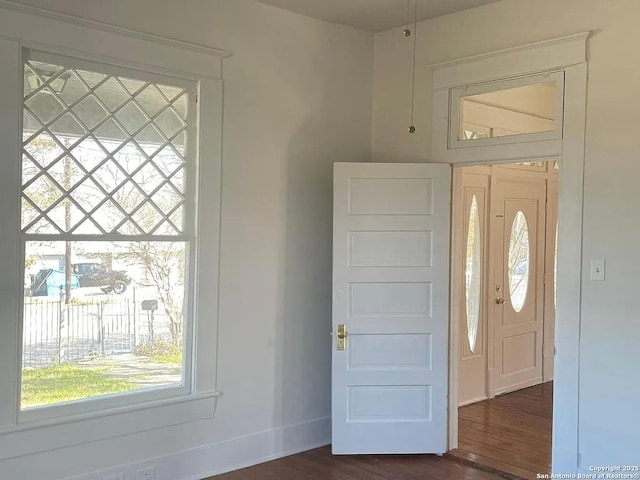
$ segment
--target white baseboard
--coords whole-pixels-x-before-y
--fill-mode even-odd
[[[462,402],[460,402],[458,406],[461,407],[482,401],[486,400],[489,398],[486,396],[482,396],[473,399]]]
[[[201,480],[212,476],[298,453],[330,444],[331,434],[331,418],[327,417],[299,424],[278,428],[199,447],[108,469],[103,471],[74,477],[67,480],[101,480],[105,477],[122,472],[127,480],[136,479],[138,470],[152,466],[156,468],[156,480]]]

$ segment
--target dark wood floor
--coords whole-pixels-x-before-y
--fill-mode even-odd
[[[214,477],[215,480],[384,480],[392,479],[411,480],[504,480],[504,476],[478,469],[452,458],[429,455],[372,455],[332,456],[328,446]]]
[[[408,480],[474,480],[535,479],[537,473],[549,473],[551,452],[552,383],[542,385],[522,390],[494,399],[460,408],[459,449],[441,457],[430,455],[378,455],[332,456],[329,446],[213,477],[217,480],[383,480],[391,479]]]
[[[552,382],[517,391],[494,399],[459,408],[459,449],[449,453],[459,458],[469,460],[526,478],[535,478],[538,473],[550,473],[551,458],[552,408]]]

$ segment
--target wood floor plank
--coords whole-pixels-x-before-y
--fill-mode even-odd
[[[441,457],[430,455],[359,455],[333,456],[328,446],[214,477],[205,480],[339,480],[480,480],[533,479],[539,473],[550,473],[551,456],[552,385],[548,383],[515,392],[493,399],[459,408],[459,439],[460,449]]]
[[[551,443],[553,400],[553,384],[550,382],[511,393],[499,397],[459,408],[459,447],[463,456],[465,452],[475,454],[480,462],[502,464],[512,467],[518,471],[526,473],[522,478],[534,478],[539,473],[550,473],[551,461]]]
[[[390,479],[405,480],[504,480],[504,476],[482,470],[447,458],[430,455],[372,455],[332,456],[329,446],[314,450],[213,477],[205,480],[364,480],[386,480]]]

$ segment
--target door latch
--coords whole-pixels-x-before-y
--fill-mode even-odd
[[[339,350],[345,350],[346,346],[346,337],[347,335],[346,328],[345,324],[339,324],[337,328],[337,336],[336,334],[337,342],[336,349]]]

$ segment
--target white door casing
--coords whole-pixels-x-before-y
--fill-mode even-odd
[[[332,355],[332,447],[335,454],[395,453],[444,453],[447,449],[448,332],[449,324],[449,263],[451,166],[435,164],[398,164],[336,163],[334,170],[333,338]],[[346,349],[337,351],[337,329],[340,324],[346,325]]]
[[[554,379],[555,333],[556,293],[557,252],[558,208],[558,180],[556,178],[548,180],[547,187],[546,241],[545,252],[545,294],[544,333],[543,356],[543,383]]]

